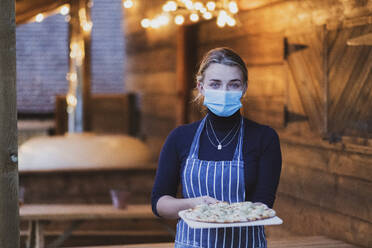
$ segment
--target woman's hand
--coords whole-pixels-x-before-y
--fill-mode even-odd
[[[203,204],[210,204],[218,202],[218,200],[214,198],[208,196],[204,196],[193,198],[180,198],[182,199],[171,197],[173,196],[165,195],[160,198],[159,199],[157,203],[157,211],[161,217],[172,219],[179,218],[178,213],[179,211],[191,208],[193,208],[198,205]]]
[[[213,204],[219,202],[218,200],[212,197],[208,196],[200,196],[202,197],[191,198],[187,199],[189,200],[190,208],[192,208],[198,205],[203,204]]]

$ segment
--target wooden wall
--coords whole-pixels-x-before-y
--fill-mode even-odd
[[[152,17],[156,11],[160,9],[163,1],[158,0],[154,1],[136,1],[136,5],[131,9],[124,11],[124,26],[126,53],[127,59],[125,63],[125,91],[138,93],[141,116],[141,135],[150,146],[154,155],[154,160],[156,160],[164,140],[168,133],[175,127],[176,123],[175,119],[177,98],[176,89],[176,27],[172,25],[170,27],[160,29],[154,32],[143,29],[140,25],[141,19],[145,17]]]
[[[372,1],[347,0],[343,1],[322,0],[286,1],[258,1],[242,0],[240,5],[246,9],[239,14],[239,27],[219,29],[214,20],[198,25],[198,48],[196,52],[199,59],[209,49],[220,46],[228,46],[240,53],[248,65],[249,77],[248,91],[244,98],[243,112],[245,116],[275,128],[280,134],[283,158],[283,168],[275,208],[283,219],[286,228],[298,233],[325,235],[365,247],[372,247],[372,193],[372,140],[368,138],[371,119],[371,74],[372,46],[350,47],[346,45],[347,39],[371,32],[372,18]],[[139,10],[125,12],[128,63],[125,84],[127,90],[137,92],[142,95],[142,131],[152,146],[155,159],[168,132],[175,127],[175,92],[176,30],[172,27],[156,30],[142,30],[138,23],[144,14],[159,10],[155,4]],[[191,121],[202,115],[193,107]],[[351,124],[345,125],[345,120],[352,120]]]

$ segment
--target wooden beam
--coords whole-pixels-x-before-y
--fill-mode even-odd
[[[183,26],[178,28],[177,39],[177,65],[176,69],[177,77],[177,92],[178,96],[177,111],[177,125],[188,123],[188,110],[189,106],[191,89],[193,88],[194,84],[194,76],[196,72],[197,56],[197,25],[191,25],[189,26]]]
[[[26,23],[35,16],[40,13],[43,13],[55,10],[57,8],[65,4],[70,2],[70,0],[61,0],[57,1],[53,0],[17,0],[16,3],[16,25]]]
[[[266,6],[270,4],[279,3],[277,2],[281,2],[284,0],[240,0],[239,3],[239,9],[244,11],[245,10],[249,10],[258,8]]]
[[[16,55],[15,26],[15,4],[14,0],[2,0],[0,3],[0,121],[0,199],[0,248],[18,248],[20,243],[19,230],[18,184],[17,153],[17,120],[16,87]]]
[[[347,45],[352,46],[372,46],[372,33],[369,33],[347,40]]]
[[[89,0],[77,0],[71,2],[70,9],[70,13],[71,19],[69,27],[69,50],[70,54],[74,46],[78,46],[81,51],[81,55],[80,58],[76,58],[70,56],[70,75],[74,74],[76,75],[75,83],[70,77],[70,87],[69,92],[76,96],[77,103],[73,110],[69,110],[69,121],[68,130],[71,132],[91,131],[91,109],[90,105],[91,93],[91,25],[90,11],[90,7],[88,5]]]

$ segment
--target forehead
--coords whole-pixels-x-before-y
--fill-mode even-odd
[[[234,79],[238,79],[242,80],[243,76],[241,71],[239,67],[237,66],[232,66],[221,64],[215,63],[211,63],[205,71],[204,74],[204,80],[217,79],[218,79],[222,81],[228,81]]]

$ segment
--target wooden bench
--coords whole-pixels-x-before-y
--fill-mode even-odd
[[[305,237],[300,237],[284,239],[278,239],[272,240],[268,239],[268,248],[358,248],[358,246],[351,245],[346,243],[342,241],[331,239],[324,236],[303,236]],[[91,248],[170,248],[174,247],[174,243],[150,243],[148,244],[121,245],[111,246],[102,246],[88,247]],[[83,246],[78,248],[84,248]]]
[[[300,237],[284,239],[278,239],[272,240],[268,239],[268,247],[271,248],[298,248],[302,247],[309,248],[357,248],[358,246],[351,245],[339,240],[335,240],[324,236],[303,236],[305,237]]]
[[[165,231],[172,231],[162,220],[154,215],[151,210],[151,206],[146,204],[140,205],[130,205],[125,209],[115,209],[112,205],[94,204],[42,204],[40,205],[32,204],[20,206],[20,216],[21,220],[29,221],[29,230],[25,234],[29,237],[27,246],[41,248],[45,247],[45,236],[49,235],[53,235],[53,233],[48,233],[45,229],[47,223],[54,222],[62,222],[67,221],[71,222],[71,225],[67,226],[64,231],[60,236],[56,233],[60,237],[50,245],[56,247],[60,246],[64,241],[74,233],[77,234],[80,232],[76,229],[85,221],[99,221],[106,222],[110,220],[138,220],[142,221],[147,220],[159,221],[159,228],[157,233],[150,232],[146,234],[164,236]],[[99,232],[82,231],[79,235],[88,235],[88,236],[100,234],[111,236],[114,234],[123,235],[144,235],[144,232],[136,233],[133,229],[132,233],[127,231],[113,233],[109,231],[103,233],[101,229]],[[160,230],[164,228],[167,230]]]

